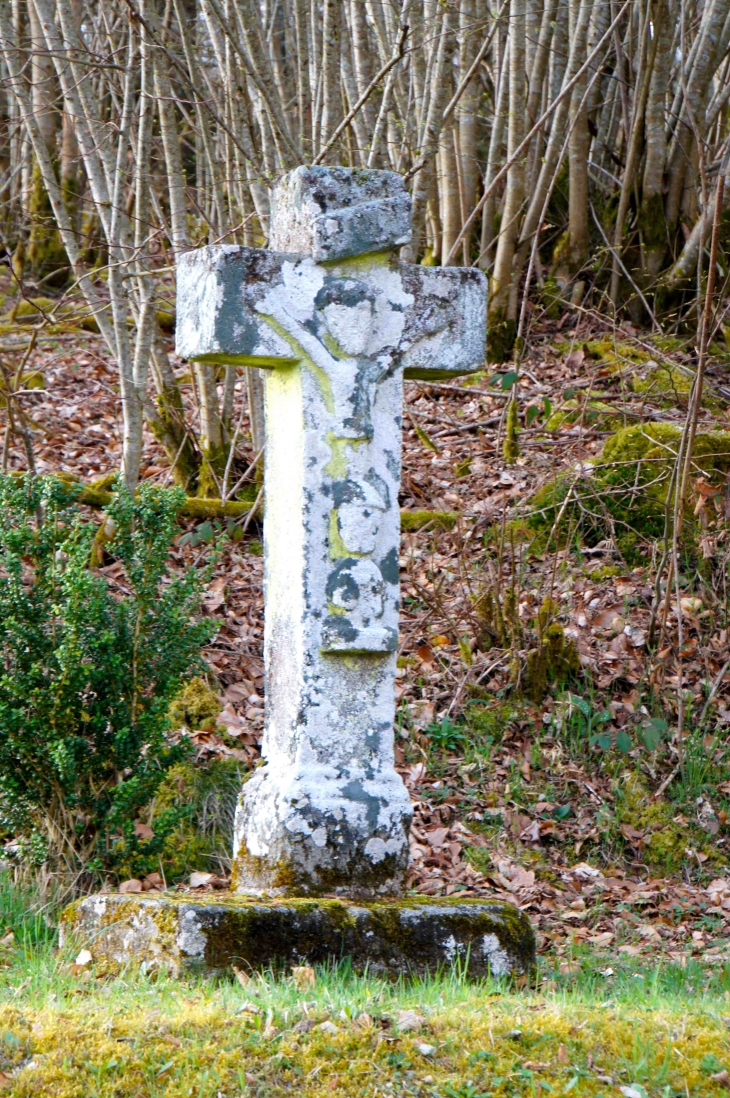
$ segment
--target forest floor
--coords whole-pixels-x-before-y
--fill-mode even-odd
[[[516,374],[511,366],[447,384],[405,383],[402,562],[402,603],[396,759],[415,803],[411,887],[432,895],[465,893],[507,897],[529,913],[538,933],[541,967],[536,997],[518,1001],[501,995],[476,1011],[471,991],[460,986],[441,1014],[475,1026],[473,1048],[468,1040],[448,1053],[451,1076],[414,1066],[416,1036],[405,1037],[406,1048],[383,1037],[378,1023],[378,1055],[387,1067],[373,1093],[432,1093],[406,1080],[432,1074],[444,1096],[481,1094],[478,1055],[509,1047],[514,1065],[504,1079],[530,1080],[531,1094],[593,1082],[602,1074],[641,1092],[674,1094],[673,1066],[655,1042],[644,1083],[636,1067],[590,1075],[595,1040],[607,1062],[642,1046],[642,990],[667,997],[662,1033],[690,1041],[712,1031],[715,1070],[702,1072],[695,1056],[693,1080],[680,1089],[723,1087],[724,1022],[699,1020],[709,995],[716,1008],[730,995],[730,676],[728,658],[727,554],[729,521],[730,392],[723,386],[728,350],[713,344],[699,431],[712,457],[693,470],[687,528],[691,533],[676,548],[678,580],[657,588],[664,504],[641,470],[648,438],[657,464],[683,425],[696,357],[691,339],[661,339],[580,309],[533,325],[528,351]],[[25,399],[39,473],[67,473],[88,483],[116,469],[121,451],[121,417],[115,368],[100,338],[92,333],[41,327],[25,375],[39,372]],[[199,767],[211,769],[223,759],[245,768],[257,759],[263,722],[261,530],[253,523],[242,541],[223,546],[205,602],[220,628],[206,655],[222,710],[217,722],[192,729]],[[293,1009],[276,981],[263,993],[262,1013],[241,1020],[233,1003],[209,1002],[212,990],[181,991],[175,1000],[170,1063],[183,1064],[176,1026],[192,1033],[206,1011],[224,1011],[233,1048],[235,1027],[277,1025],[278,1011]],[[305,1094],[341,1092],[353,1029],[315,1039],[328,1068],[312,1061]],[[531,1052],[520,1062],[500,1029],[516,1029],[516,1013],[539,1028],[560,1009],[567,1029],[548,1028],[567,1058]],[[215,530],[208,523],[188,523],[174,552],[180,565],[199,559]],[[563,1081],[548,1081],[526,1062],[551,1059],[560,1075],[574,1064],[569,1042],[611,1020],[582,1050],[585,1060]],[[0,357],[14,373],[28,347],[30,325],[3,326]],[[145,437],[144,479],[169,484],[168,462],[151,436]],[[506,408],[515,391],[519,410],[518,454],[505,461]],[[425,991],[378,991],[388,1010],[408,1009]],[[247,435],[242,381],[234,415],[242,424],[239,467],[254,458]],[[6,997],[8,1034],[22,1016],[25,979]],[[196,421],[195,393],[186,363],[175,362],[191,421]],[[625,1040],[615,1035],[614,1002],[630,1002]],[[318,1009],[333,1017],[342,1007],[326,980]],[[25,468],[20,440],[9,437],[7,469]],[[614,471],[637,470],[627,503],[625,481],[611,479]],[[98,997],[106,987],[103,975],[78,995]],[[139,1084],[139,1093],[199,1093]],[[135,1093],[132,1089],[79,1089],[78,1093]],[[289,1064],[283,1036],[275,1058]],[[137,1046],[131,1033],[120,1038],[125,1051]],[[126,1024],[145,1032],[144,1013]],[[607,442],[614,446],[612,462],[601,458]],[[113,561],[101,570],[115,583]],[[129,996],[144,994],[131,977]]]

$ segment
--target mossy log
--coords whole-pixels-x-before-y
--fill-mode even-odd
[[[187,497],[179,513],[182,517],[200,520],[228,518],[239,518],[249,513],[255,501],[245,500],[228,501],[224,504],[220,499],[209,498]],[[77,498],[77,502],[96,508],[103,509],[109,506],[114,495],[106,489],[91,485],[83,487]],[[262,510],[259,505],[259,515]]]
[[[249,484],[242,489],[248,498],[222,503],[220,499],[188,496],[179,513],[182,517],[201,520],[239,517],[248,514],[258,495],[259,485]],[[460,517],[457,512],[423,510],[415,511],[401,510],[401,529],[405,532],[414,532],[429,526],[444,530],[452,530]],[[107,508],[113,499],[112,487],[116,474],[109,474],[98,481],[82,486],[75,502],[99,509]],[[57,478],[68,484],[79,484],[73,475],[61,475]],[[255,517],[262,517],[264,506],[260,503]]]
[[[449,530],[453,529],[459,517],[458,512],[448,512],[424,510],[413,511],[401,510],[401,531],[406,532],[415,532],[427,526],[432,525],[438,529]]]
[[[89,314],[82,306],[71,303],[60,303],[58,299],[38,295],[34,297],[18,299],[5,319],[15,324],[31,324],[51,318],[62,328],[76,328],[95,333],[99,332],[98,324],[94,316]],[[159,327],[166,334],[173,334],[175,329],[175,313],[159,309],[156,314]],[[130,316],[127,321],[128,327],[133,328],[136,322]]]

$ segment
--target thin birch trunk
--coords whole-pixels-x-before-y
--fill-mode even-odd
[[[513,278],[513,262],[520,229],[519,221],[524,199],[525,159],[515,161],[508,169],[501,225],[490,288],[488,342],[488,357],[493,361],[503,361],[511,351],[516,327],[516,294],[512,294]],[[511,0],[509,32],[509,109],[507,151],[508,159],[514,155],[525,134],[526,83],[525,78],[525,0]]]
[[[502,60],[496,102],[493,119],[484,182],[485,189],[489,188],[497,172],[503,148],[509,101],[509,42],[502,53]],[[489,270],[492,266],[495,244],[498,234],[496,223],[497,195],[495,191],[488,198],[483,211],[482,218],[480,252],[478,263],[483,270]]]

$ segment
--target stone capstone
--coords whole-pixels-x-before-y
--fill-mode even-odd
[[[528,917],[512,905],[483,899],[421,898],[362,904],[338,900],[297,900],[259,901],[227,896],[203,898],[182,894],[141,895],[100,894],[79,900],[64,912],[62,942],[70,936],[89,947],[94,959],[122,965],[134,962],[150,967],[167,967],[176,972],[189,969],[221,971],[235,965],[246,970],[348,959],[355,969],[394,974],[423,973],[456,963],[471,978],[528,974],[535,964],[535,937]]]
[[[406,190],[402,178],[392,172],[332,167],[301,167],[285,175],[272,189],[269,244],[272,251],[291,252],[309,255],[317,262],[352,257],[402,246],[411,240],[411,197]]]

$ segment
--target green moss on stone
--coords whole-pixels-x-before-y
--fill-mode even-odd
[[[533,497],[526,521],[538,538],[551,532],[560,514],[561,520],[556,536],[564,541],[569,530],[578,530],[587,545],[594,545],[608,537],[615,537],[619,548],[627,560],[634,560],[642,544],[663,537],[668,486],[682,431],[672,423],[652,422],[622,429],[605,442],[602,454],[590,473],[576,481],[574,476],[560,476],[547,484]],[[706,432],[696,435],[693,455],[694,475],[704,474],[711,481],[726,476],[730,469],[730,432]],[[682,539],[690,547],[697,530],[690,508],[687,508]],[[569,491],[572,499],[563,507]]]
[[[235,963],[249,969],[284,964],[319,963],[348,957],[354,968],[393,974],[433,971],[457,959],[469,976],[485,976],[493,959],[500,972],[528,973],[535,964],[535,939],[528,917],[512,905],[482,899],[453,897],[439,900],[415,895],[398,900],[363,903],[327,898],[318,899],[298,898],[265,901],[232,895],[175,893],[151,896],[88,898],[69,907],[64,915],[64,937],[73,932],[80,938],[93,936],[95,957],[118,963],[130,960],[168,966],[174,970],[193,965],[220,971]]]

